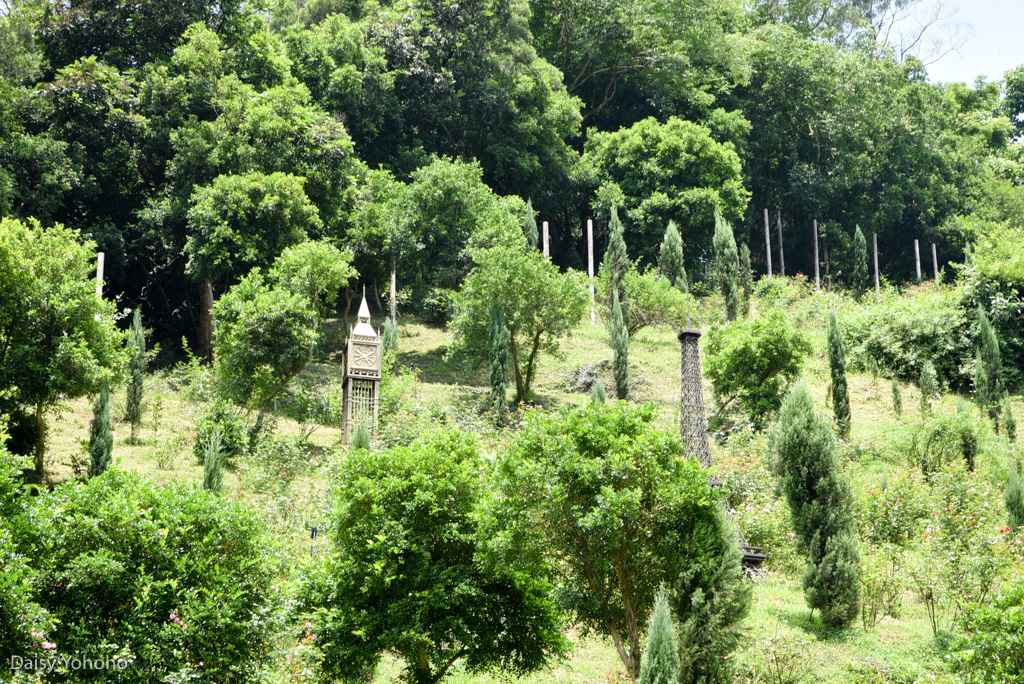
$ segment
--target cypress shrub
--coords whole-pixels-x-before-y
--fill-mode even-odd
[[[715,217],[715,228],[713,240],[713,246],[715,262],[715,280],[725,299],[727,320],[735,320],[739,307],[739,278],[738,274],[739,266],[737,249],[732,227],[716,210]]]
[[[89,443],[89,454],[90,460],[87,475],[90,479],[103,473],[111,462],[113,443],[113,434],[111,425],[109,405],[109,384],[104,380],[99,395],[94,403]]]
[[[859,569],[860,555],[857,543],[850,485],[841,473],[836,451],[836,441],[828,422],[817,414],[807,387],[800,382],[789,393],[783,403],[778,423],[771,435],[772,448],[777,457],[775,469],[790,508],[798,552],[807,555],[807,565],[803,579],[805,597],[811,610],[820,609],[824,624],[832,626],[846,626],[858,616],[860,602]]]
[[[539,245],[539,236],[538,229],[532,205],[532,199],[528,199],[524,215],[523,228],[526,241],[527,247],[536,250]]]
[[[129,336],[129,343],[130,355],[128,367],[129,373],[126,394],[125,419],[130,425],[129,443],[134,445],[136,429],[142,423],[143,410],[144,376],[147,364],[145,335],[141,322],[140,311],[136,308],[133,313],[132,324]]]
[[[920,400],[920,408],[923,416],[931,414],[931,401],[934,396],[938,394],[938,385],[934,366],[929,359],[922,366],[919,378]]]
[[[369,430],[366,425],[361,423],[357,427],[352,436],[350,445],[353,450],[369,450],[371,445],[371,435]]]
[[[663,275],[676,287],[684,292],[688,290],[687,276],[684,265],[683,244],[677,227],[674,221],[669,221],[660,249],[659,260],[659,266]]]
[[[668,597],[663,586],[656,598],[648,629],[648,636],[637,684],[678,684],[680,668],[679,647],[672,620]]]
[[[752,587],[744,579],[741,554],[734,531],[722,508],[717,508],[713,518],[692,525],[689,530],[688,561],[673,586],[674,608],[679,628],[678,636],[680,647],[680,684],[698,684],[732,681],[731,661],[728,657],[739,645],[739,624],[749,611]]]
[[[742,290],[742,312],[743,316],[748,316],[750,308],[750,300],[753,289],[753,279],[750,261],[750,250],[747,244],[745,243],[739,247],[739,279]]]
[[[613,290],[613,297],[611,331],[612,346],[614,354],[613,367],[616,384],[616,395],[618,399],[624,400],[629,398],[629,341],[628,332],[624,322],[617,290]]]
[[[869,278],[868,255],[866,240],[861,228],[857,225],[855,229],[853,244],[853,262],[851,278],[851,282],[852,288],[857,298],[860,298],[869,287]]]
[[[223,471],[227,458],[227,453],[222,447],[221,441],[222,431],[218,425],[210,431],[206,445],[206,452],[204,456],[204,468],[203,489],[211,492],[218,493],[223,490]]]
[[[1011,403],[1008,396],[1004,398],[1004,399],[1001,411],[1004,429],[1004,433],[1010,441],[1015,441],[1016,437],[1016,425],[1014,416],[1013,416]]]
[[[838,326],[836,314],[834,310],[829,313],[827,321],[828,353],[831,375],[831,394],[839,436],[843,438],[848,437],[851,423],[851,417],[848,387],[845,368],[845,353],[841,333]]]
[[[624,297],[623,281],[630,265],[628,254],[624,238],[624,228],[618,216],[617,207],[612,207],[610,216],[609,229],[609,242],[601,266],[602,271],[607,269],[611,276],[611,283],[612,289],[618,292],[620,299]]]
[[[604,404],[606,400],[606,393],[604,383],[600,380],[596,380],[592,386],[591,395],[591,402],[597,404]]]
[[[398,338],[398,328],[396,323],[388,316],[385,321],[382,338],[382,344],[384,352],[397,352],[399,343]]]
[[[503,309],[499,306],[492,306],[489,339],[490,381],[491,388],[490,409],[496,413],[503,413],[507,410],[506,397],[506,392],[508,385],[508,371],[510,362],[509,333],[505,320]]]
[[[898,418],[902,416],[903,408],[903,401],[900,386],[898,380],[894,378],[892,381],[892,395],[893,409],[895,414]]]
[[[1016,534],[1024,523],[1024,485],[1021,480],[1021,468],[1019,462],[1013,461],[1010,466],[1008,479],[1004,495],[1004,501],[1006,506],[1008,518],[1008,525],[1012,533]]]
[[[976,394],[979,405],[995,423],[996,432],[999,433],[999,414],[1004,391],[1004,386],[999,341],[996,333],[984,311],[979,307],[978,311],[979,331],[979,348],[977,354],[974,380]]]

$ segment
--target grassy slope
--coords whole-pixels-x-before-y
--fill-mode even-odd
[[[825,631],[809,616],[799,585],[799,571],[776,569],[756,581],[752,612],[743,624],[743,645],[735,657],[739,682],[879,682],[954,681],[933,641],[925,610],[907,592],[900,620],[884,617],[874,630]],[[200,404],[189,401],[159,374],[148,379],[149,408],[139,445],[128,446],[126,424],[115,424],[115,461],[123,468],[135,469],[159,483],[179,479],[200,484],[203,472],[191,455],[191,438]],[[297,557],[308,554],[308,526],[326,515],[330,459],[344,457],[337,448],[339,431],[321,427],[310,438],[325,451],[320,467],[297,479],[287,490],[271,494],[254,489],[245,463],[224,478],[231,497],[260,505],[284,547]],[[447,333],[412,321],[402,324],[400,364],[416,374],[409,403],[421,408],[456,407],[475,416],[487,393],[484,372],[445,358]],[[660,424],[674,430],[678,420],[679,346],[672,330],[642,330],[631,345],[631,362],[635,378],[634,400],[654,402],[658,407]],[[916,387],[903,386],[905,418],[898,422],[891,410],[890,381],[864,374],[849,375],[853,414],[852,441],[876,454],[907,425],[919,402]],[[547,408],[588,400],[586,395],[568,391],[576,369],[612,359],[604,327],[583,323],[557,357],[542,356],[535,387],[536,401]],[[613,682],[624,678],[610,642],[596,638],[581,639],[570,661],[524,682]],[[50,469],[56,479],[70,477],[72,455],[85,452],[78,440],[87,435],[91,402],[81,399],[68,403],[52,421]],[[790,310],[790,318],[810,336],[816,349],[803,371],[819,406],[824,407],[828,376],[824,352],[823,312],[836,301],[825,294],[802,301]],[[860,492],[869,480],[900,467],[895,461],[878,457],[850,463],[849,475]],[[388,659],[381,667],[376,682],[394,681],[400,665]],[[299,434],[300,425],[281,418],[276,429],[285,434]],[[451,682],[492,682],[491,678],[454,673]],[[152,396],[161,396],[162,420],[154,426]],[[121,414],[124,400],[122,388],[115,397],[112,415]],[[937,411],[955,411],[955,398],[947,396]],[[484,438],[488,445],[504,440],[504,434],[491,431]],[[283,654],[292,664],[297,654],[292,643]],[[609,365],[602,376],[607,387],[614,386]],[[704,310],[704,321],[718,317],[717,310]],[[301,681],[285,676],[291,665],[282,666],[282,681]],[[318,370],[340,374],[340,368],[327,366]],[[711,407],[710,386],[705,386],[706,400]]]

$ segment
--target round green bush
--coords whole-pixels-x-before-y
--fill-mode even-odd
[[[188,485],[157,487],[135,474],[112,470],[85,483],[68,483],[41,497],[34,509],[34,539],[26,539],[36,574],[33,599],[49,612],[57,626],[47,634],[54,655],[95,656],[115,655],[130,662],[127,668],[117,671],[117,682],[185,681],[235,683],[259,681],[271,651],[271,632],[277,604],[271,563],[272,551],[266,544],[256,512]],[[83,670],[75,673],[75,681],[109,681],[107,672]]]
[[[247,444],[246,435],[247,431],[245,423],[241,415],[228,403],[219,399],[209,404],[197,422],[194,438],[193,453],[199,464],[203,466],[208,443],[215,428],[220,427],[220,445],[227,461],[245,455]]]

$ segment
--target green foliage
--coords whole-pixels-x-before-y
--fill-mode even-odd
[[[223,488],[223,471],[227,460],[226,453],[222,446],[222,434],[219,426],[213,428],[209,433],[207,442],[205,446],[203,459],[204,471],[202,489],[219,494]]]
[[[971,606],[965,613],[961,624],[965,634],[957,639],[952,646],[951,661],[955,669],[965,674],[965,682],[976,684],[997,684],[1001,682],[1016,681],[1024,676],[1024,662],[1021,655],[1024,651],[1024,580],[1018,579],[996,597],[992,606],[978,605]]]
[[[353,450],[358,451],[362,450],[367,451],[370,449],[371,443],[371,435],[369,429],[365,423],[359,423],[354,432],[351,439],[351,446]]]
[[[263,412],[276,395],[306,366],[311,357],[318,334],[318,317],[307,298],[283,288],[269,286],[259,272],[254,272],[244,278],[215,303],[214,312],[217,328],[215,340],[217,380],[220,390],[232,400]]]
[[[898,380],[894,378],[892,381],[892,398],[893,410],[897,418],[902,417],[903,407],[903,401],[901,389]]]
[[[539,249],[539,240],[538,229],[532,204],[532,199],[528,199],[527,202],[523,222],[523,230],[527,247],[533,249]]]
[[[599,379],[593,383],[591,394],[591,399],[592,403],[601,404],[605,404],[606,400],[606,393],[604,383]]]
[[[750,261],[750,250],[748,244],[744,243],[740,246],[738,259],[739,269],[739,282],[742,288],[741,308],[741,312],[744,317],[748,315],[750,310],[750,300],[753,290],[753,276]]]
[[[258,682],[269,661],[277,598],[271,561],[272,551],[264,538],[258,512],[184,484],[158,488],[137,475],[114,470],[83,485],[66,484],[43,496],[34,509],[34,537],[24,540],[34,548],[33,562],[38,584],[34,599],[51,614],[57,627],[46,637],[58,645],[58,653],[121,654],[131,665],[118,675],[122,681],[132,683],[152,682],[154,677],[182,679],[203,676],[221,681]],[[104,680],[104,672],[80,671],[77,677]]]
[[[939,388],[934,366],[931,360],[926,360],[922,365],[918,381],[918,385],[920,393],[920,405],[922,416],[930,415],[931,411],[931,402],[939,393]]]
[[[612,293],[613,302],[612,307],[612,317],[610,323],[611,343],[614,354],[613,365],[616,387],[616,397],[621,400],[629,399],[629,379],[630,375],[629,364],[629,337],[623,319],[619,298],[618,290],[613,288]]]
[[[421,305],[424,316],[429,323],[442,326],[448,324],[455,308],[455,291],[443,288],[433,288],[424,297]]]
[[[1008,396],[1005,396],[1000,410],[1003,423],[1004,433],[1010,441],[1016,441],[1016,424],[1012,409],[1012,406]]]
[[[734,529],[727,519],[723,509],[719,508],[713,517],[695,524],[689,531],[692,536],[690,556],[673,587],[673,607],[678,621],[681,665],[680,683],[689,684],[728,681],[732,674],[732,662],[729,657],[738,647],[740,642],[739,624],[747,614],[751,604],[751,588],[744,580],[741,551],[736,541]]]
[[[104,382],[101,386],[101,390],[93,406],[93,417],[90,430],[89,449],[89,460],[88,477],[92,478],[101,475],[111,463],[114,437],[111,425],[109,387],[108,383]]]
[[[727,319],[731,321],[736,319],[739,309],[740,296],[739,291],[739,264],[736,244],[731,224],[716,210],[715,215],[715,227],[713,243],[714,259],[714,283],[721,291],[725,301]]]
[[[583,317],[589,304],[589,298],[582,274],[576,272],[560,273],[558,268],[540,253],[517,244],[481,249],[474,253],[476,265],[455,297],[457,315],[451,326],[456,344],[461,350],[482,361],[489,357],[490,309],[496,305],[502,307],[509,332],[509,344],[516,387],[516,403],[528,398],[535,372],[538,352],[545,351],[551,353],[557,351],[560,338],[567,336]]]
[[[667,593],[663,587],[656,596],[648,627],[646,644],[637,681],[640,684],[678,684],[680,670],[679,645],[672,621],[672,616]]]
[[[610,210],[608,245],[600,269],[602,275],[606,274],[609,281],[609,287],[613,290],[618,290],[620,298],[625,298],[624,281],[628,270],[631,264],[624,239],[624,229],[618,215],[618,209],[615,205]]]
[[[581,626],[612,637],[628,674],[635,678],[640,672],[639,630],[650,614],[659,585],[668,587],[672,604],[683,625],[693,625],[696,639],[680,643],[689,649],[682,660],[693,663],[704,658],[726,658],[728,651],[707,652],[698,627],[707,616],[717,616],[720,630],[732,630],[735,613],[723,604],[734,599],[745,608],[739,563],[725,562],[737,551],[732,533],[720,519],[720,506],[712,493],[707,474],[696,460],[679,456],[684,451],[678,435],[654,429],[654,405],[632,407],[621,402],[613,405],[590,404],[584,407],[566,407],[556,414],[531,416],[510,450],[501,460],[498,487],[505,529],[500,539],[508,563],[543,562],[559,579],[559,597]]]
[[[973,470],[979,449],[979,435],[971,415],[959,413],[955,415],[943,414],[932,417],[922,423],[910,434],[901,449],[907,456],[910,462],[926,476],[943,469],[952,461],[962,461],[968,469]]]
[[[209,446],[215,433],[219,434],[219,450],[224,459],[225,463],[234,461],[245,454],[247,449],[246,426],[242,415],[226,401],[218,399],[210,403],[205,409],[196,424],[193,447],[193,454],[200,465],[204,465]]]
[[[657,269],[650,268],[640,273],[635,262],[626,270],[620,289],[620,303],[627,332],[631,339],[642,328],[661,325],[677,328],[685,327],[688,295],[673,286],[670,280],[658,273]],[[611,277],[608,271],[602,270],[597,277],[596,292],[601,301],[605,302],[607,314],[610,318],[612,306],[612,296]]]
[[[384,352],[397,352],[398,348],[398,328],[390,316],[386,318],[382,335],[382,344]]]
[[[658,263],[662,275],[674,286],[683,292],[688,291],[688,282],[684,262],[684,257],[682,240],[675,222],[669,220],[660,249]]]
[[[739,321],[711,330],[705,350],[705,373],[711,380],[720,415],[734,402],[738,402],[740,406],[755,422],[763,423],[779,408],[786,386],[799,375],[804,358],[811,350],[810,343],[802,333],[792,328],[783,313],[776,310],[749,320]]]
[[[351,251],[339,249],[329,242],[308,240],[285,248],[275,260],[268,273],[268,280],[277,286],[305,298],[311,308],[322,317],[335,305],[340,291],[357,273],[351,265],[353,257]]]
[[[865,237],[858,224],[855,228],[853,244],[853,263],[850,280],[851,287],[858,298],[862,296],[866,292],[870,285],[870,273],[868,263],[868,251]]]
[[[828,356],[831,378],[830,389],[833,408],[835,415],[838,435],[842,438],[848,438],[851,424],[850,403],[846,374],[845,352],[841,333],[838,324],[835,309],[828,314],[827,325]]]
[[[928,519],[930,515],[927,485],[922,476],[913,471],[902,471],[891,477],[883,478],[878,482],[869,485],[866,497],[857,500],[859,529],[864,541],[877,548],[892,547],[905,548],[917,541],[921,527]]]
[[[333,519],[335,551],[308,579],[302,596],[307,607],[315,608],[316,642],[324,652],[323,676],[342,680],[358,672],[370,672],[384,652],[395,652],[404,662],[406,682],[439,682],[457,660],[471,673],[496,671],[518,676],[541,668],[566,649],[559,619],[549,596],[551,586],[527,573],[488,559],[487,547],[492,541],[480,519],[485,493],[477,442],[464,431],[429,432],[410,446],[368,453],[343,461],[339,475]]]
[[[980,406],[991,418],[996,421],[998,432],[998,419],[1002,400],[1005,392],[999,343],[997,335],[984,311],[980,307],[978,311],[979,333],[979,349],[976,356],[976,363],[974,380],[977,399]]]
[[[130,424],[130,431],[129,443],[134,445],[136,429],[142,421],[143,409],[144,378],[148,361],[145,336],[141,322],[140,310],[134,309],[128,342],[130,353],[128,364],[128,381],[126,393],[125,418]]]
[[[505,322],[503,309],[496,305],[491,308],[490,341],[490,377],[491,391],[490,404],[491,410],[499,415],[507,410],[506,395],[508,380],[510,359],[509,344],[509,332]]]
[[[850,359],[850,369],[864,371],[875,367],[886,376],[917,385],[924,361],[931,360],[940,379],[952,388],[964,390],[970,387],[974,353],[970,319],[959,306],[959,294],[952,289],[930,290],[903,296],[884,295],[880,301],[872,300],[871,306],[851,307],[845,312],[842,323],[843,336]]]
[[[622,208],[629,223],[628,241],[634,254],[647,264],[655,263],[666,223],[673,219],[687,240],[690,271],[696,272],[698,255],[711,249],[714,214],[720,210],[728,220],[741,221],[749,195],[743,185],[740,159],[731,143],[720,143],[706,126],[670,115],[663,124],[651,117],[611,132],[590,131],[584,146],[584,153],[577,164],[578,174],[596,192],[592,207],[596,213],[604,213],[614,207]]]
[[[1010,464],[1006,487],[1004,491],[1004,501],[1007,512],[1007,523],[1012,533],[1017,534],[1024,523],[1024,484],[1022,480],[1020,462],[1014,461]]]
[[[771,436],[773,450],[777,455],[776,472],[790,507],[798,550],[807,554],[808,563],[803,580],[805,596],[810,607],[821,611],[823,621],[828,625],[845,626],[859,615],[859,553],[853,516],[853,499],[849,484],[843,475],[836,451],[836,442],[828,423],[816,413],[808,388],[798,383],[789,393],[781,408],[779,421]]]
[[[33,411],[36,419],[35,470],[40,476],[43,472],[46,440],[45,412],[60,400],[74,398],[98,391],[103,381],[117,374],[124,362],[123,336],[114,323],[115,303],[96,296],[94,274],[96,247],[91,241],[81,245],[72,230],[59,226],[44,228],[36,220],[25,222],[0,217],[0,355],[0,391],[10,392],[14,402]]]
[[[210,185],[196,189],[188,215],[188,239],[183,249],[189,258],[187,269],[195,278],[210,278],[220,282],[235,282],[255,267],[267,267],[288,247],[300,243],[321,230],[322,222],[317,209],[306,196],[304,189],[305,179],[283,173],[267,174],[252,172],[241,175],[220,175]]]

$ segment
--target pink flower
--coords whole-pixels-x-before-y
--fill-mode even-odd
[[[309,630],[312,626],[310,621],[308,619],[305,623],[305,629]]]
[[[54,643],[44,641],[41,645],[44,649],[52,650],[57,648],[57,645]]]
[[[177,615],[174,613],[170,613],[169,618],[169,619],[173,621],[177,621],[178,619]]]

